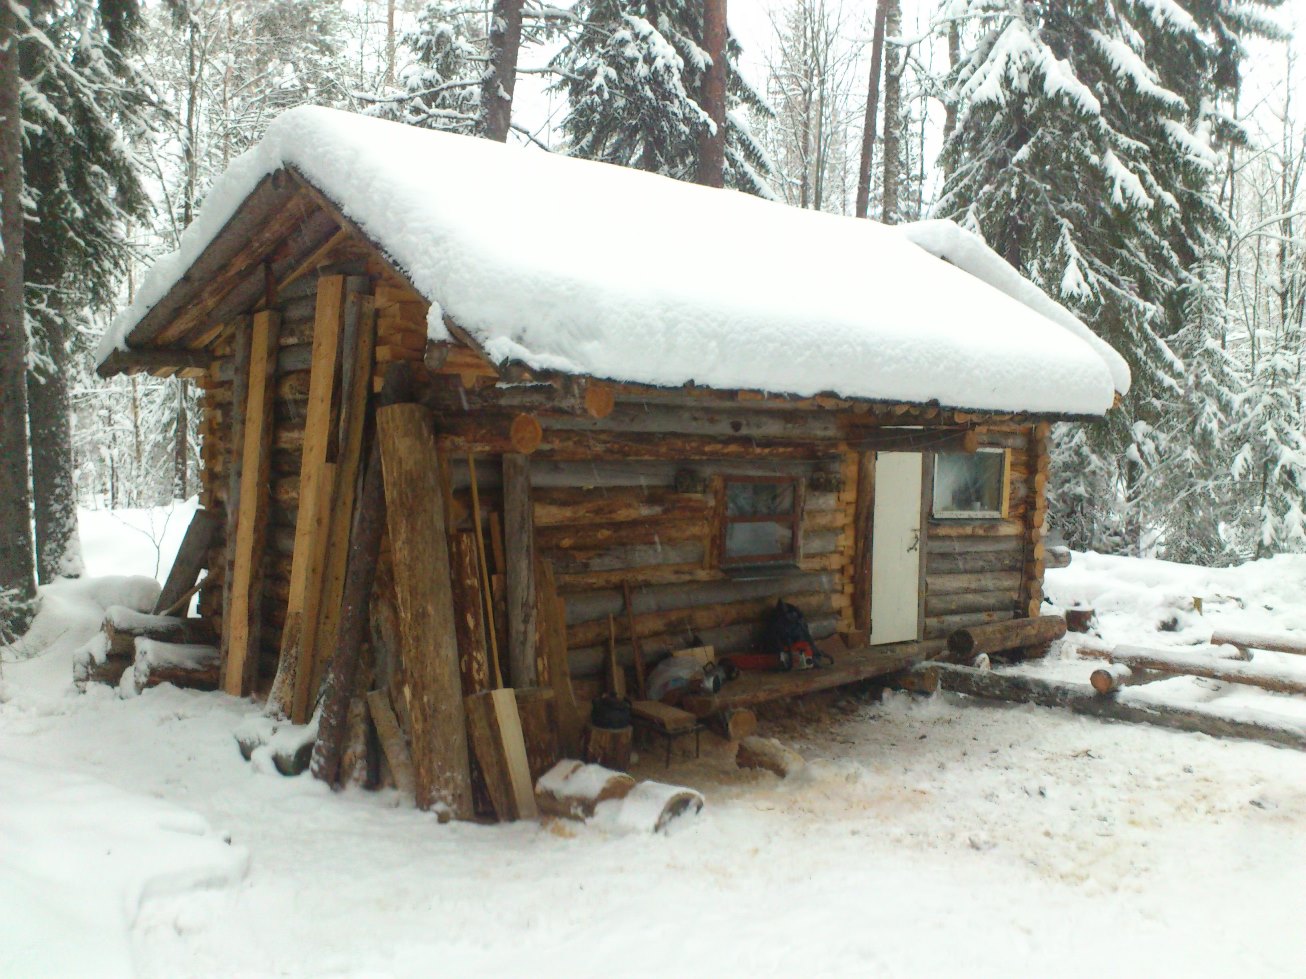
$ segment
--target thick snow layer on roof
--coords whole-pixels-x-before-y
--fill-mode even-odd
[[[1116,387],[1101,343],[905,243],[900,231],[873,223],[806,211],[630,170],[318,108],[298,108],[276,119],[262,142],[238,159],[216,183],[177,253],[159,261],[102,343],[101,358],[124,343],[128,331],[176,282],[263,176],[285,166],[294,167],[333,201],[376,243],[431,303],[430,336],[446,338],[441,313],[447,313],[497,361],[512,358],[534,367],[635,383],[761,390],[805,396],[819,393],[970,408],[1065,414],[1102,414],[1112,405]]]
[[[936,219],[905,224],[898,227],[911,241],[932,254],[953,264],[1088,342],[1105,361],[1111,373],[1115,389],[1123,394],[1129,390],[1131,379],[1130,369],[1123,358],[1071,312],[1051,298],[1033,282],[1023,276],[984,242],[982,237],[950,221]]]

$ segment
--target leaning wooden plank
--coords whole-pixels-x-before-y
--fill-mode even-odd
[[[975,626],[954,631],[948,638],[948,647],[953,654],[970,659],[982,653],[993,653],[1046,644],[1063,637],[1066,632],[1065,620],[1060,616],[1040,616],[1034,618],[1018,619]]]
[[[1285,633],[1275,634],[1223,629],[1215,631],[1211,638],[1212,645],[1230,645],[1244,649],[1257,649],[1306,656],[1306,637]]]
[[[213,512],[200,507],[194,512],[154,609],[155,613],[163,613],[175,604],[192,588],[200,573],[207,565],[207,555],[218,525],[218,520]]]
[[[326,679],[326,689],[312,764],[313,775],[329,784],[338,784],[349,718],[350,703],[354,695],[361,648],[367,637],[369,624],[369,606],[385,523],[385,503],[379,446],[374,443],[364,471],[363,488],[351,529],[348,560],[333,651]]]
[[[580,754],[584,718],[575,697],[567,657],[565,615],[557,590],[551,561],[540,561],[538,566],[539,580],[539,595],[542,639],[549,664],[550,685],[555,694],[554,700],[557,717],[560,750],[563,755],[573,757]]]
[[[496,813],[501,820],[534,818],[537,812],[526,751],[515,695],[511,689],[500,688],[465,697],[469,732]]]
[[[318,279],[308,401],[300,469],[300,492],[290,584],[278,671],[268,703],[270,712],[289,714],[292,720],[301,724],[307,713],[309,676],[298,681],[303,650],[313,648],[322,580],[322,564],[330,512],[326,503],[333,489],[327,465],[332,438],[331,419],[343,298],[344,276],[328,275]]]
[[[387,520],[400,626],[400,657],[404,671],[418,802],[420,808],[445,807],[457,818],[470,819],[473,813],[467,736],[459,667],[444,509],[440,494],[435,438],[430,413],[418,404],[397,404],[377,409],[377,430],[385,482]]]
[[[380,689],[367,693],[368,708],[386,759],[398,790],[407,797],[415,797],[416,780],[410,755],[404,736],[386,693]]]
[[[505,453],[502,460],[503,474],[505,552],[508,605],[508,661],[510,685],[517,688],[535,687],[539,681],[536,663],[536,585],[534,573],[535,549],[528,456],[517,453]]]
[[[1212,712],[1133,699],[1123,700],[1118,696],[1101,697],[1088,685],[1050,682],[1029,677],[974,669],[947,664],[931,664],[929,669],[937,671],[942,689],[975,697],[1067,709],[1073,712],[1103,719],[1147,724],[1219,737],[1233,737],[1306,750],[1306,726],[1293,720],[1267,718],[1262,711],[1255,720],[1218,715]]]
[[[1146,670],[1173,675],[1197,676],[1231,683],[1254,686],[1268,691],[1301,695],[1306,693],[1306,672],[1222,658],[1207,654],[1148,649],[1117,645],[1111,655],[1112,663],[1139,670]]]
[[[484,609],[474,534],[470,531],[456,531],[450,537],[450,555],[456,630],[459,650],[459,660],[463,695],[468,696],[490,690],[492,686]]]
[[[270,488],[276,355],[280,322],[279,313],[269,311],[257,314],[252,321],[249,352],[249,372],[243,409],[232,404],[241,420],[240,475],[232,561],[229,572],[229,601],[224,611],[224,630],[227,635],[226,653],[222,665],[221,688],[235,697],[250,694],[256,680],[263,618],[262,605],[263,556],[270,509]]]
[[[312,668],[308,691],[317,692],[335,647],[348,557],[354,502],[362,461],[363,438],[367,417],[367,401],[370,391],[375,330],[371,296],[360,294],[368,284],[367,278],[348,279],[344,322],[338,450],[332,496],[333,512],[327,538],[323,588],[316,642],[310,652]]]
[[[237,533],[244,441],[244,430],[248,398],[250,352],[253,331],[249,317],[241,317],[233,323],[232,385],[231,418],[228,451],[227,494],[224,502],[225,514],[222,595],[222,633],[220,645],[223,655],[221,688],[225,690],[230,650],[232,587],[237,549]]]

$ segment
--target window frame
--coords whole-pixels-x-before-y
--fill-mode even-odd
[[[934,462],[931,474],[930,519],[942,521],[991,521],[1007,519],[1010,508],[1011,452],[1006,448],[995,446],[981,446],[973,453],[956,453],[938,452],[934,453]],[[937,488],[939,484],[938,468],[942,459],[949,456],[977,456],[981,454],[1000,454],[1002,458],[999,492],[999,510],[937,510]]]
[[[797,565],[801,558],[801,529],[804,499],[803,494],[804,480],[797,476],[764,476],[724,474],[721,479],[718,512],[719,537],[718,566],[724,569],[733,569],[768,566]],[[766,515],[730,517],[729,512],[729,488],[731,483],[742,484],[764,484],[788,486],[792,488],[792,512],[786,516],[772,514]],[[728,532],[731,524],[761,523],[790,524],[790,551],[775,555],[745,555],[732,557],[727,554]]]

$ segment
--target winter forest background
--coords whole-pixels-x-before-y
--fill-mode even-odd
[[[1291,2],[1265,0],[730,0],[725,179],[729,187],[799,206],[893,222],[947,216],[978,232],[1011,263],[1072,309],[1129,359],[1134,389],[1106,424],[1061,426],[1056,435],[1052,524],[1073,546],[1218,565],[1306,547],[1306,436],[1301,377],[1306,308],[1306,127],[1293,85],[1301,75]],[[152,506],[194,493],[199,458],[195,394],[187,380],[94,376],[93,344],[151,260],[175,247],[214,177],[284,109],[307,102],[367,112],[421,126],[487,135],[485,73],[500,44],[494,14],[521,8],[522,35],[508,138],[542,152],[570,153],[693,180],[704,127],[704,0],[435,0],[37,0],[10,4],[0,38],[23,118],[22,168],[15,175],[16,136],[0,149],[3,203],[23,206],[25,331],[0,308],[0,361],[26,364],[39,576],[78,572],[75,507]],[[711,261],[711,238],[686,227],[683,242]],[[866,302],[875,303],[875,269],[866,270]]]

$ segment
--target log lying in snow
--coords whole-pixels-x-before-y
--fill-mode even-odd
[[[695,815],[704,807],[704,797],[694,789],[652,781],[644,781],[635,786],[627,795],[620,799],[607,801],[596,807],[595,821],[621,829],[648,832],[664,832],[672,822],[684,817]]]
[[[535,786],[535,797],[538,810],[542,814],[574,819],[586,819],[593,815],[598,803],[623,798],[635,788],[636,781],[629,775],[575,760],[563,759],[540,777]]]
[[[1058,569],[1070,566],[1072,554],[1069,548],[1061,546],[1055,546],[1046,548],[1045,557],[1045,569]]]
[[[207,624],[203,620],[172,616],[143,613],[124,606],[110,606],[106,611],[102,630],[108,641],[108,656],[132,659],[135,655],[135,639],[142,638],[176,643],[191,644],[200,643],[212,637]]]
[[[1211,636],[1211,644],[1216,645],[1231,645],[1241,650],[1256,649],[1306,656],[1306,638],[1291,634],[1277,634],[1259,633],[1228,630],[1218,630]]]
[[[981,625],[955,631],[949,636],[948,645],[950,652],[956,656],[971,660],[983,653],[994,653],[1029,647],[1040,646],[1062,638],[1066,633],[1066,621],[1060,616],[1039,616],[1034,618],[1018,619]]]
[[[976,697],[1066,709],[1073,712],[1102,719],[1148,724],[1218,737],[1232,737],[1306,750],[1306,726],[1286,720],[1279,724],[1266,720],[1236,719],[1198,710],[1154,703],[1123,701],[1116,697],[1100,697],[1087,685],[1056,683],[1023,676],[982,671],[945,664],[931,664],[923,668],[936,671],[944,690]]]
[[[1183,653],[1117,645],[1111,656],[1112,663],[1132,668],[1173,675],[1187,675],[1252,686],[1279,693],[1306,694],[1306,674],[1257,665],[1207,654]]]
[[[735,762],[740,768],[763,769],[785,778],[805,767],[805,760],[796,752],[774,739],[753,736],[744,738],[740,743]]]
[[[73,674],[75,685],[79,691],[84,691],[88,682],[96,682],[111,685],[117,685],[122,675],[132,663],[132,658],[127,656],[109,656],[109,638],[102,632],[98,632],[73,654]]]
[[[1093,671],[1090,677],[1090,684],[1098,694],[1106,695],[1114,692],[1130,682],[1134,677],[1133,671],[1127,666],[1116,664],[1109,664]]]
[[[135,693],[165,683],[185,688],[211,691],[217,689],[220,661],[219,651],[216,647],[205,645],[170,643],[139,637],[135,642],[136,654],[130,681]]]

